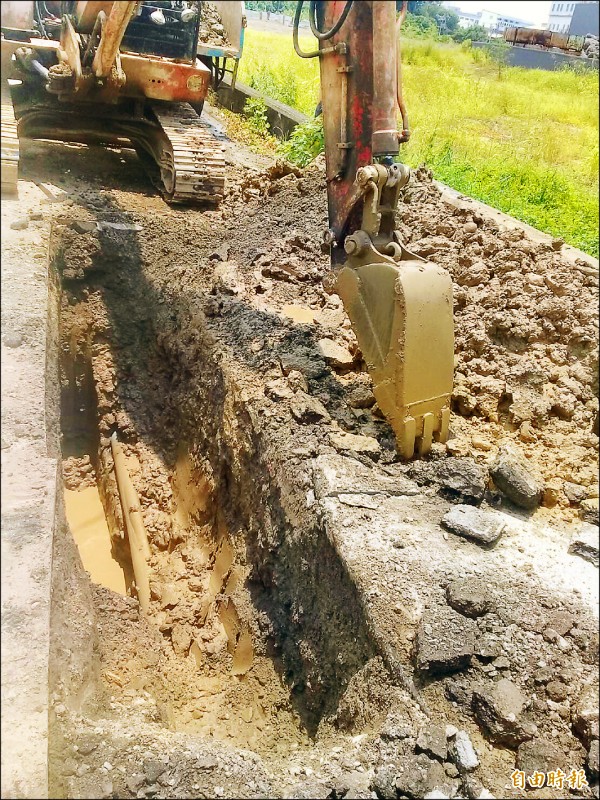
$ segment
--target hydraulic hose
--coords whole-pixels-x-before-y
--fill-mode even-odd
[[[321,32],[318,28],[316,20],[316,0],[310,0],[309,9],[309,20],[312,33],[320,42],[332,38],[340,29],[345,21],[352,6],[354,0],[347,0],[344,8],[338,19],[329,31]]]
[[[354,0],[347,0],[344,9],[336,22],[329,31],[321,32],[318,28],[316,21],[316,4],[315,0],[311,0],[309,7],[309,19],[311,30],[315,36],[320,41],[324,41],[330,39],[339,31],[347,17],[353,4]],[[324,51],[320,49],[318,50],[306,53],[301,51],[298,40],[299,24],[304,0],[298,0],[295,13],[293,25],[293,43],[296,54],[302,58],[313,58],[322,55]]]

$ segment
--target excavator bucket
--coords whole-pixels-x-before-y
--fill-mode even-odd
[[[350,318],[372,380],[377,403],[394,430],[400,455],[406,459],[411,458],[416,450],[420,456],[429,452],[433,439],[445,443],[448,433],[453,376],[454,346],[452,284],[449,272],[432,263],[418,259],[400,261],[396,267],[388,263],[372,263],[357,267],[344,266],[338,273],[336,289]]]

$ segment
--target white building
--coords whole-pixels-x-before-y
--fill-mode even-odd
[[[503,34],[506,28],[513,27],[517,27],[530,28],[534,27],[533,23],[522,19],[491,11],[483,10],[479,14],[480,18],[478,24],[487,29],[492,33],[499,34]]]
[[[458,7],[448,5],[447,7],[458,15],[458,26],[466,29],[480,24],[480,12],[467,12],[462,10]]]
[[[548,23],[549,30],[561,33],[568,33],[570,28],[572,18],[576,6],[582,4],[589,4],[597,1],[595,0],[580,0],[580,3],[572,2],[553,2],[551,8]]]

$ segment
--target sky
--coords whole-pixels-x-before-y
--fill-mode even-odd
[[[551,0],[481,0],[450,0],[444,4],[458,7],[462,10],[475,13],[483,9],[502,13],[531,22],[539,28],[543,22],[548,22],[550,9],[552,4]]]

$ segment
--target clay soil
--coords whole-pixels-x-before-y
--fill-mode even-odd
[[[115,431],[124,449],[150,541],[151,601],[147,619],[134,598],[91,585],[93,669],[86,677],[73,675],[73,653],[62,652],[56,664],[51,755],[53,797],[387,797],[380,784],[373,795],[373,767],[390,759],[389,749],[407,747],[428,719],[463,713],[460,680],[452,703],[440,687],[395,681],[356,587],[313,521],[309,459],[332,452],[330,433],[361,434],[377,444],[377,465],[399,480],[415,476],[414,466],[399,463],[391,430],[376,407],[358,345],[339,299],[322,288],[330,267],[319,243],[327,224],[324,166],[318,162],[303,171],[259,159],[224,140],[228,163],[228,192],[220,209],[170,209],[157,196],[132,152],[45,144],[25,148],[24,172],[66,191],[65,200],[45,207],[54,220],[49,259],[61,283],[61,374],[64,482],[70,490],[98,485],[113,542],[113,552],[133,585],[109,440]],[[449,456],[473,460],[487,470],[507,443],[516,447],[544,488],[541,507],[523,518],[541,530],[549,523],[568,536],[598,499],[598,273],[591,263],[564,258],[559,243],[534,241],[443,196],[425,170],[419,170],[404,193],[397,219],[408,248],[447,267],[454,280],[456,374],[450,437],[425,463],[438,464]],[[592,620],[575,603],[568,612],[578,623],[579,639],[554,665],[577,688],[589,681],[598,655]],[[497,618],[513,624],[532,654],[526,666],[515,651],[507,650],[517,683],[533,686],[529,670],[551,662],[553,646],[536,630],[532,644],[508,611]],[[476,745],[487,754],[483,783],[499,793],[514,765],[514,754],[477,738]],[[555,710],[547,731],[578,766],[587,754],[570,728],[569,713]],[[315,346],[322,337],[336,341],[351,357],[343,366],[324,362]],[[381,733],[401,706],[406,735]],[[64,618],[84,613],[81,598],[64,598]],[[358,469],[372,469],[374,457],[365,451],[352,454]],[[451,791],[481,791],[481,784],[460,787],[449,764]],[[489,502],[507,505],[490,483]],[[423,697],[435,712],[423,712]]]

